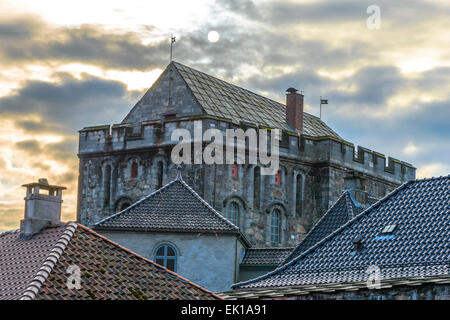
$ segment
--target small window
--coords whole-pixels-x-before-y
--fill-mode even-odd
[[[133,162],[131,168],[131,178],[133,179],[137,177],[138,175],[138,166],[137,162]]]
[[[271,240],[272,244],[279,244],[280,242],[281,220],[281,215],[280,210],[276,209],[274,209],[271,214]]]
[[[163,184],[163,173],[164,165],[162,161],[159,161],[157,164],[157,183],[156,188],[157,190],[161,188],[162,188]]]
[[[275,185],[280,186],[281,184],[281,172],[279,169],[275,174]]]
[[[238,167],[236,163],[233,163],[231,169],[231,175],[233,178],[237,178],[238,176]]]
[[[230,205],[229,214],[230,220],[234,225],[239,226],[239,213],[240,215],[239,205],[235,202],[231,202]]]
[[[177,262],[177,254],[176,249],[172,246],[168,244],[163,244],[156,248],[154,256],[154,261],[158,264],[163,266],[172,271],[176,272]]]

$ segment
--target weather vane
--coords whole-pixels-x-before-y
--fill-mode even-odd
[[[172,60],[173,44],[176,42],[176,38],[172,33],[171,37],[170,50],[170,63]]]

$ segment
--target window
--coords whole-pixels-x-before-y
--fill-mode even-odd
[[[110,203],[111,185],[111,166],[107,164],[104,170],[104,207],[109,207]]]
[[[302,209],[303,191],[302,193],[303,187],[303,177],[299,174],[296,179],[296,212],[298,216],[301,216],[302,214]]]
[[[276,209],[274,209],[271,213],[271,240],[272,244],[279,244],[280,242],[281,220],[281,214],[280,210]]]
[[[231,169],[231,175],[233,178],[237,178],[238,176],[238,167],[236,163],[233,163]]]
[[[162,244],[156,248],[154,256],[154,261],[158,264],[163,266],[172,271],[176,272],[177,264],[177,254],[176,249],[172,246],[168,244]]]
[[[254,207],[255,209],[259,209],[260,207],[260,202],[261,182],[261,172],[260,167],[255,167],[254,170],[254,184],[253,188],[254,196]]]
[[[131,169],[131,178],[133,179],[137,177],[138,173],[138,166],[137,162],[134,161],[132,164]]]
[[[162,188],[163,184],[163,171],[164,165],[162,161],[159,161],[157,164],[157,183],[156,188],[157,190],[161,188]]]
[[[239,226],[239,219],[240,211],[238,203],[234,202],[231,202],[229,208],[229,216],[230,220],[234,225]]]
[[[281,170],[278,170],[275,175],[275,181],[274,179],[275,185],[280,186],[281,184]]]

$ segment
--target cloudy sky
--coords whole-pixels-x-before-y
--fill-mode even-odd
[[[0,230],[16,229],[23,214],[24,189],[19,186],[46,176],[51,183],[66,185],[68,189],[64,196],[63,219],[74,219],[76,208],[76,182],[78,173],[77,146],[77,131],[84,126],[119,123],[146,89],[150,87],[168,63],[170,34],[176,35],[173,59],[280,101],[284,101],[284,90],[292,86],[305,91],[306,112],[318,115],[319,96],[329,99],[329,105],[324,106],[323,119],[346,140],[411,163],[418,168],[418,178],[450,174],[450,18],[450,4],[444,0],[415,1],[397,0],[319,0],[287,1],[246,0],[162,1],[110,0],[106,1],[0,0],[0,114],[2,121],[0,128]],[[366,13],[370,4],[380,7],[380,28],[373,29],[372,11]],[[217,42],[208,42],[208,32],[215,30],[221,36]]]

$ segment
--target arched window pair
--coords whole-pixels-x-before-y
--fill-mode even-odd
[[[170,270],[176,272],[177,266],[177,257],[178,255],[176,250],[172,245],[168,244],[162,244],[155,249],[154,256],[154,261],[158,264],[165,267]]]

